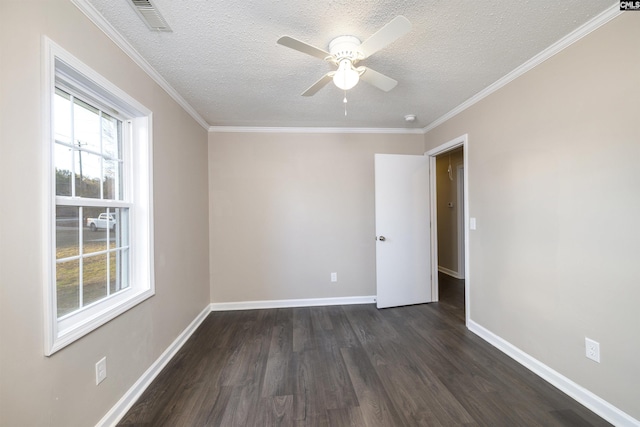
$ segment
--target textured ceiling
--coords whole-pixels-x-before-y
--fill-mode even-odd
[[[271,0],[194,0],[188,1],[152,0],[174,32],[151,32],[126,0],[87,0],[211,126],[423,128],[482,90],[611,6],[612,0],[525,0],[517,2],[501,0],[464,1],[408,0]],[[288,35],[324,49],[335,36],[349,34],[364,40],[398,15],[405,15],[414,26],[409,33],[361,63],[399,81],[393,90],[385,93],[363,82],[348,92],[348,116],[344,115],[342,92],[331,83],[312,97],[301,97],[301,93],[330,69],[330,64],[279,45],[275,42],[281,35]],[[405,114],[415,114],[418,119],[412,124],[405,124]]]

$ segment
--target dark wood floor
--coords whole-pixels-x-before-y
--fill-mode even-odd
[[[441,276],[440,303],[379,310],[372,305],[362,305],[224,312],[211,314],[120,422],[120,426],[473,426],[601,426],[607,423],[467,330],[464,325],[464,282]]]

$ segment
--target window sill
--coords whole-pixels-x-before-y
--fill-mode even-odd
[[[85,310],[73,316],[74,317],[83,316],[82,320],[74,320],[71,325],[65,329],[60,328],[64,321],[58,321],[54,327],[48,329],[54,331],[55,336],[51,336],[45,352],[45,356],[50,356],[56,352],[91,332],[154,295],[156,293],[151,289],[147,289],[133,294],[134,290],[128,289],[116,295],[93,306],[89,307]]]

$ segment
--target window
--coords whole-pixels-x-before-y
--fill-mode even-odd
[[[124,167],[122,127],[123,121],[84,101],[56,85],[53,106],[53,123],[54,141],[53,156],[56,202],[56,292],[57,318],[61,319],[129,287],[128,267],[130,258],[128,220],[131,204],[125,199],[123,189],[123,171]]]
[[[50,203],[47,207],[45,228],[49,230],[50,241],[46,265],[45,303],[47,326],[45,353],[49,355],[103,324],[152,295],[154,291],[153,278],[152,234],[150,111],[89,68],[47,39],[46,44],[45,72],[48,89],[46,99],[51,131],[47,136],[47,166],[50,171]]]

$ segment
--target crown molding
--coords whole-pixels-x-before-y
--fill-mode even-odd
[[[609,8],[509,73],[475,95],[423,128],[346,128],[294,127],[262,127],[210,126],[196,111],[118,32],[93,6],[85,0],[70,0],[74,5],[82,12],[159,85],[195,120],[205,129],[212,133],[331,133],[338,134],[342,133],[397,134],[425,134],[483,99],[563,50],[622,13],[617,2]]]
[[[89,3],[85,0],[71,0],[72,3],[83,13],[121,49],[126,54],[145,72],[198,123],[206,130],[211,127],[182,96],[158,73],[110,23],[106,21],[100,13]]]
[[[208,130],[211,133],[291,133],[314,134],[406,134],[419,134],[421,135],[425,133],[422,128],[361,128],[321,127],[278,127],[224,126],[210,126]]]
[[[426,126],[423,130],[425,134],[450,119],[454,117],[465,110],[542,63],[616,17],[622,13],[619,9],[619,3],[617,2],[600,14],[556,42],[532,58],[455,108]]]

